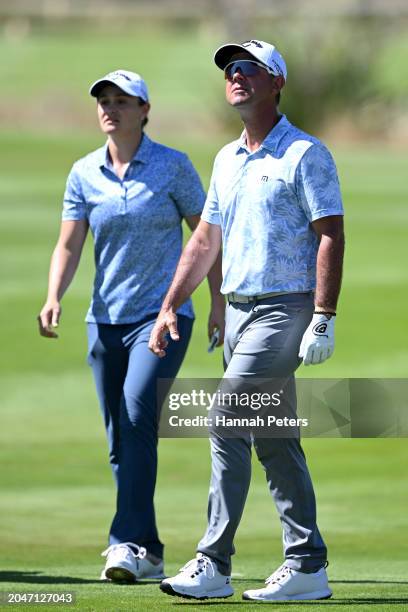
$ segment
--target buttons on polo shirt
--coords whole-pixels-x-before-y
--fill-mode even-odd
[[[127,206],[128,188],[125,183],[121,180],[121,195],[120,212],[122,213],[126,213],[127,211]]]

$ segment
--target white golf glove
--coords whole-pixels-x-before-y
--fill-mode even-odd
[[[336,316],[322,313],[315,313],[311,322],[305,332],[302,339],[299,352],[299,357],[303,359],[304,365],[317,364],[322,363],[331,356],[334,350],[334,327]]]

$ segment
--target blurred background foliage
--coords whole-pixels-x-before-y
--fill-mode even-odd
[[[395,0],[382,1],[338,0],[333,4],[316,0],[289,1],[235,0],[197,0],[191,3],[174,0],[156,0],[153,4],[142,1],[70,0],[40,1],[16,0],[12,4],[0,2],[0,48],[4,60],[0,68],[3,90],[0,106],[1,125],[6,128],[15,125],[24,130],[68,131],[80,125],[81,129],[94,128],[93,108],[86,93],[89,83],[109,70],[120,67],[136,70],[143,74],[149,83],[152,97],[154,124],[159,133],[177,134],[178,129],[199,136],[223,132],[236,134],[239,119],[223,101],[223,77],[212,61],[212,55],[217,46],[229,40],[245,40],[252,37],[274,42],[282,52],[288,64],[288,81],[282,96],[281,109],[304,129],[328,133],[336,139],[353,140],[379,138],[401,143],[408,137],[407,80],[408,48],[408,4]]]

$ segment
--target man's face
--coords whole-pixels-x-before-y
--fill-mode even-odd
[[[141,129],[142,120],[147,116],[149,109],[149,104],[140,104],[139,98],[128,95],[115,85],[107,85],[98,93],[97,102],[98,116],[101,129],[104,133],[109,134],[119,133],[124,134],[133,132]]]
[[[265,69],[259,68],[258,72],[253,76],[245,76],[238,70],[226,80],[226,98],[229,104],[238,108],[246,106],[257,102],[270,100],[272,104],[274,99],[282,84],[283,77],[276,77],[267,72]],[[242,59],[256,61],[248,52],[244,51],[232,56],[230,62]]]

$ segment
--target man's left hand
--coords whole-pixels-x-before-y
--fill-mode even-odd
[[[334,327],[336,315],[328,315],[321,313],[315,313],[311,322],[305,332],[302,339],[299,352],[299,357],[303,359],[304,365],[317,364],[322,363],[332,355],[334,350]]]

